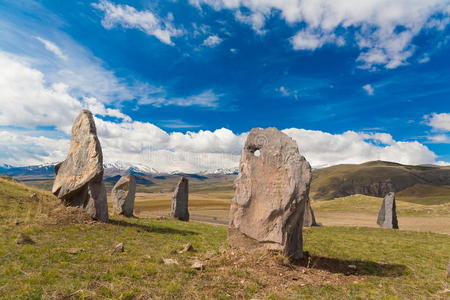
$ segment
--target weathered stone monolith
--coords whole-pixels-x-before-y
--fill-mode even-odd
[[[173,217],[183,221],[189,221],[188,200],[188,196],[189,192],[188,187],[188,179],[184,177],[181,177],[177,185],[172,198],[171,214]]]
[[[382,204],[381,208],[380,208],[377,220],[377,224],[384,228],[398,229],[398,223],[396,211],[395,194],[394,192],[389,192],[385,197]]]
[[[134,206],[136,187],[136,181],[134,175],[129,175],[127,176],[123,176],[119,179],[115,185],[112,190],[112,197],[113,209],[116,214],[122,215],[128,217],[133,217]]]
[[[239,174],[235,182],[235,194],[231,204],[228,240],[229,246],[246,249],[254,249],[259,248],[279,251],[289,258],[297,259],[303,256],[302,228],[305,205],[308,199],[311,177],[311,167],[304,157],[299,153],[297,143],[290,137],[274,128],[263,129],[255,128],[248,134],[241,156],[239,168]]]
[[[307,227],[320,226],[316,221],[314,213],[312,209],[310,200],[309,198],[306,202],[305,207],[303,223],[303,227]]]
[[[103,183],[103,159],[101,146],[97,136],[95,124],[93,116],[91,112],[87,110],[83,110],[74,121],[71,133],[72,135],[70,145],[69,153],[66,159],[55,167],[56,177],[53,185],[52,192],[67,206],[74,206],[82,208],[89,215],[95,220],[106,222],[108,221],[108,210],[105,187]]]

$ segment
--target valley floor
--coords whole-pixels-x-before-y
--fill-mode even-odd
[[[376,221],[379,208],[383,199],[360,195],[355,195],[328,201],[319,201],[313,202],[313,208],[318,222],[325,226],[353,226],[378,228]],[[428,206],[401,201],[397,201],[399,225],[401,230],[409,230],[450,234],[450,204]],[[218,224],[227,224],[229,207],[231,196],[226,199],[219,197],[213,193],[207,194],[192,193],[190,196],[190,214],[192,220]],[[171,193],[138,193],[136,203],[136,210],[139,215],[144,217],[149,216],[161,216],[168,215],[170,211],[170,205]]]

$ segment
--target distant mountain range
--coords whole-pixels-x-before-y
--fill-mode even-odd
[[[165,172],[161,172],[151,167],[144,164],[139,164],[123,162],[104,163],[104,177],[107,178],[131,174],[145,176],[162,176],[182,174],[188,174],[181,171]],[[55,174],[54,169],[56,163],[49,163],[51,164],[46,164],[18,167],[5,164],[0,165],[0,173],[11,177],[15,177],[21,179],[29,179],[33,178],[48,179],[54,178]],[[199,175],[224,174],[226,175],[237,174],[238,170],[237,168],[235,169],[225,169],[207,170],[197,173]]]

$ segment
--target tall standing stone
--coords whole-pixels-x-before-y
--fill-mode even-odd
[[[115,213],[129,217],[133,216],[135,196],[136,190],[136,181],[134,175],[130,175],[126,176],[122,176],[115,185],[112,190],[112,197],[113,209]]]
[[[106,222],[108,221],[108,210],[105,186],[103,183],[103,158],[101,146],[96,132],[96,128],[93,116],[91,112],[87,110],[83,110],[77,117],[72,126],[70,147],[68,155],[66,159],[55,167],[56,176],[53,184],[52,193],[58,197],[67,206],[74,206],[82,208],[95,220]]]
[[[228,238],[229,245],[233,247],[248,249],[258,248],[281,251],[287,257],[296,259],[303,256],[302,228],[305,205],[308,199],[311,177],[311,167],[304,157],[299,153],[297,143],[287,135],[274,128],[262,129],[256,128],[251,130],[246,140],[241,156],[239,168],[239,174],[235,182],[235,194],[231,204]]]
[[[316,221],[314,213],[312,209],[310,199],[308,198],[307,202],[306,200],[304,215],[303,223],[303,227],[308,227],[319,226],[319,225]]]
[[[395,194],[394,192],[389,192],[385,197],[382,204],[381,208],[380,208],[377,220],[377,224],[384,228],[398,229],[398,223],[396,211]]]
[[[180,179],[173,194],[172,199],[171,214],[173,217],[183,221],[189,221],[188,200],[188,196],[189,192],[188,187],[188,179],[183,176]]]

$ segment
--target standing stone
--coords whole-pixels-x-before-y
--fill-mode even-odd
[[[171,214],[173,217],[183,221],[189,221],[188,200],[188,179],[184,177],[181,177],[177,185],[172,197],[172,201]]]
[[[112,197],[113,209],[115,213],[128,217],[132,217],[133,215],[135,197],[136,187],[136,181],[134,175],[127,175],[129,176],[124,176],[120,178],[115,185],[112,190]]]
[[[382,204],[381,208],[380,208],[377,220],[377,224],[384,228],[398,229],[398,223],[396,211],[395,194],[394,192],[389,192],[385,197]]]
[[[67,206],[74,206],[82,208],[89,215],[95,220],[106,222],[108,221],[108,210],[106,194],[106,190],[103,181],[103,158],[101,146],[97,136],[95,124],[93,116],[91,112],[87,110],[83,110],[74,121],[71,133],[72,134],[69,153],[66,159],[62,162],[55,166],[56,177],[53,184],[52,193],[58,197]]]
[[[263,129],[255,128],[248,135],[241,157],[239,168],[239,174],[235,182],[235,194],[231,204],[228,237],[229,246],[246,249],[252,249],[259,248],[280,251],[289,258],[297,259],[303,256],[302,228],[305,205],[308,199],[311,177],[311,167],[304,157],[299,153],[297,143],[287,135],[274,128]]]
[[[308,198],[307,202],[306,200],[304,215],[303,223],[303,227],[306,227],[321,226],[316,222],[314,213],[312,209],[310,199]]]

